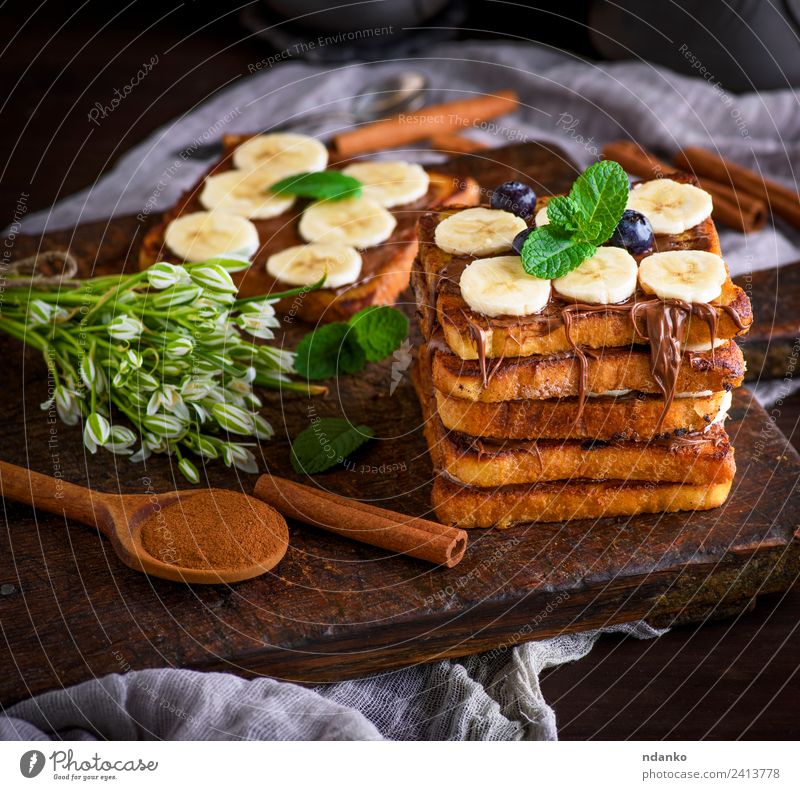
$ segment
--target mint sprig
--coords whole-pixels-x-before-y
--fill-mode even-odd
[[[543,279],[551,279],[563,276],[576,268],[585,260],[595,254],[596,248],[611,237],[626,207],[629,189],[628,177],[622,167],[616,162],[605,160],[591,165],[575,181],[568,196],[556,196],[547,203],[548,224],[536,229],[528,236],[521,250],[522,265],[527,273]]]
[[[362,183],[353,177],[337,171],[320,171],[297,174],[285,178],[270,186],[268,191],[280,194],[290,194],[316,200],[335,200],[358,197],[362,195]]]
[[[342,462],[348,456],[374,436],[374,431],[366,425],[353,426],[346,418],[317,418],[312,421],[311,425],[302,431],[293,441],[290,456],[292,466],[298,474],[313,474],[324,471]]]
[[[348,322],[336,322],[321,326],[302,339],[296,350],[295,370],[310,380],[333,378],[339,371],[350,374],[358,372],[369,362],[377,362],[389,356],[400,346],[407,335],[409,326],[407,317],[397,309],[386,306],[369,306],[354,314]]]

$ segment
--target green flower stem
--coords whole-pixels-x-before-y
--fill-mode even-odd
[[[278,381],[257,375],[253,383],[259,386],[270,389],[285,390],[311,395],[326,395],[329,391],[329,387],[322,385],[316,385],[290,381]]]
[[[110,301],[118,302],[119,297],[126,292],[130,290],[143,281],[146,276],[146,272],[138,272],[140,273],[119,277],[123,281],[115,288],[107,292],[96,301],[94,305],[87,313],[85,317],[86,320],[97,314],[100,309]]]

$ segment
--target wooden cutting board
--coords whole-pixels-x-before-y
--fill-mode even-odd
[[[285,559],[270,575],[231,587],[188,587],[145,577],[122,566],[106,542],[91,530],[7,501],[4,505],[7,526],[0,541],[0,704],[111,672],[165,666],[259,674],[299,681],[334,680],[436,659],[507,648],[521,641],[643,618],[657,625],[698,620],[742,610],[760,594],[785,589],[800,571],[798,482],[800,458],[744,389],[736,393],[730,424],[739,468],[731,498],[723,508],[705,513],[621,518],[472,533],[465,561],[449,572],[349,542],[305,526],[291,524],[291,547]],[[289,440],[316,416],[346,415],[375,428],[378,439],[361,449],[349,465],[314,478],[321,487],[410,513],[427,515],[431,469],[420,428],[420,412],[405,369],[393,394],[391,362],[386,361],[355,377],[344,377],[324,400],[267,393],[265,410],[278,430],[275,439],[262,445],[264,468],[297,479],[288,463]],[[3,337],[5,415],[0,430],[2,458],[102,490],[132,492],[188,487],[165,458],[151,459],[146,468],[104,453],[86,457],[78,430],[49,422],[39,403],[46,398],[46,372],[38,355]],[[488,188],[510,177],[528,176],[544,191],[561,192],[575,176],[564,155],[532,143],[453,162],[450,172],[474,174]],[[139,225],[131,218],[48,236],[41,249],[70,247],[86,266],[105,272],[122,267]],[[213,466],[209,483],[250,491],[256,478]],[[38,240],[19,238],[14,251],[20,257],[37,250]],[[304,329],[292,327],[286,342],[291,346]]]

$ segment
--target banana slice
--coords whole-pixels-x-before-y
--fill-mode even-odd
[[[249,258],[255,254],[260,245],[257,229],[249,220],[239,216],[216,211],[212,212],[200,211],[181,216],[170,222],[165,231],[165,242],[170,250],[185,261],[194,262],[202,261],[225,253],[239,255]]]
[[[284,213],[292,206],[295,200],[294,196],[271,193],[267,189],[275,182],[258,171],[247,173],[237,169],[206,177],[200,197],[201,205],[210,210],[218,210],[252,219],[269,219]]]
[[[639,269],[639,280],[644,290],[663,299],[679,299],[687,302],[704,303],[710,302],[720,296],[722,287],[728,276],[725,263],[718,255],[704,251],[688,250],[656,253],[645,258],[641,261]]]
[[[614,304],[625,301],[635,292],[637,281],[637,267],[635,259],[624,249],[613,247],[599,247],[594,255],[581,263],[577,268],[565,275],[553,280],[553,287],[560,294],[571,299],[590,304]]]
[[[697,225],[712,214],[712,198],[707,192],[690,184],[679,183],[670,179],[656,179],[634,186],[629,193],[627,208],[640,212],[648,218],[655,234],[679,234]]]
[[[403,161],[376,161],[374,162],[358,162],[344,168],[342,172],[357,179],[362,183],[364,196],[371,198],[386,208],[410,203],[422,197],[427,193],[429,185],[429,175],[420,165]]]
[[[375,201],[366,197],[360,197],[331,201],[321,201],[313,203],[304,211],[299,226],[300,235],[307,241],[343,244],[359,248],[367,248],[380,244],[390,237],[396,225],[395,217]]]
[[[465,267],[460,279],[460,287],[462,296],[472,310],[490,317],[503,315],[524,316],[539,312],[548,304],[550,297],[550,281],[534,277],[524,272],[519,256],[501,256],[475,260]]]
[[[266,266],[268,272],[272,277],[294,286],[311,285],[319,281],[323,274],[327,274],[324,286],[328,288],[335,288],[355,282],[359,277],[362,266],[362,257],[354,248],[344,245],[325,243],[317,243],[290,247],[269,257]]]
[[[535,227],[541,227],[550,223],[549,218],[547,214],[547,207],[545,206],[536,213],[535,218]]]
[[[706,352],[720,347],[728,343],[729,340],[722,338],[715,338],[713,345],[709,341],[694,343],[685,343],[682,349],[686,352]]]
[[[233,163],[236,168],[247,171],[259,170],[270,184],[288,176],[306,172],[320,171],[326,168],[328,160],[328,152],[324,145],[316,139],[305,135],[290,133],[274,133],[254,137],[238,146],[233,153]]]
[[[510,250],[515,236],[527,227],[526,221],[509,212],[483,208],[470,208],[451,215],[438,224],[435,230],[435,243],[442,251],[458,255],[485,256],[493,255]],[[531,277],[522,270],[523,277]]]

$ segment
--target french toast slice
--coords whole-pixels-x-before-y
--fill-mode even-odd
[[[587,399],[581,411],[578,398],[557,398],[541,400],[520,400],[486,403],[447,396],[434,389],[436,408],[444,428],[477,437],[503,439],[579,439],[649,441],[654,438],[702,431],[726,413],[731,397],[729,392],[716,392],[706,396],[675,398],[664,415],[664,399],[660,396],[639,394],[619,397],[599,397]]]
[[[431,355],[433,386],[445,395],[474,401],[491,402],[526,399],[546,399],[560,397],[575,397],[579,395],[581,371],[579,359],[574,351],[550,355],[535,355],[497,360],[487,365],[485,380],[478,360],[464,360],[454,354],[436,349]],[[661,392],[654,378],[649,350],[644,346],[632,346],[624,348],[604,348],[587,357],[587,374],[586,391],[591,394],[626,390],[653,394]],[[741,385],[745,370],[743,354],[733,340],[710,352],[686,352],[678,376],[676,389],[678,393],[730,390]]]
[[[423,413],[425,437],[438,471],[463,484],[482,488],[573,479],[673,482],[703,485],[731,480],[735,472],[734,454],[726,433],[720,425],[713,425],[704,433],[648,442],[545,439],[527,441],[482,439],[446,429],[438,416],[430,390],[430,382],[421,365],[415,365],[412,379]]]
[[[440,474],[434,481],[432,489],[432,505],[437,518],[444,523],[462,528],[507,528],[518,523],[544,523],[642,514],[714,509],[724,503],[731,489],[732,480],[703,484],[579,480],[537,483],[532,485],[509,485],[496,488],[479,488],[458,483]]]
[[[479,351],[475,336],[475,328],[482,333],[487,358],[514,357],[553,354],[572,350],[563,323],[560,319],[561,305],[553,300],[540,313],[523,317],[502,316],[489,318],[471,310],[461,295],[459,283],[462,271],[474,258],[445,253],[435,244],[435,230],[440,221],[455,213],[457,208],[425,212],[418,223],[419,253],[412,277],[421,325],[427,340],[440,326],[450,350],[463,359],[479,359]],[[571,335],[575,344],[586,348],[619,347],[647,342],[635,331],[630,312],[611,305],[607,308],[573,315]],[[752,322],[752,311],[748,296],[728,277],[718,298],[711,302],[718,315],[716,338],[728,340],[746,332]],[[709,218],[681,234],[655,236],[654,252],[690,249],[720,254],[719,240],[713,221]],[[691,344],[708,344],[711,340],[709,327],[704,321],[689,318],[686,343]],[[676,180],[692,181],[691,175],[674,175]],[[645,295],[639,290],[635,297],[641,298]],[[646,256],[634,255],[639,261]]]
[[[418,249],[416,224],[422,212],[434,206],[457,205],[470,206],[479,200],[479,187],[475,181],[431,172],[428,193],[417,201],[390,209],[398,223],[391,237],[383,244],[361,251],[363,264],[360,278],[355,283],[335,289],[320,289],[278,302],[275,309],[310,322],[345,320],[362,308],[372,305],[391,305],[408,285],[410,272]],[[270,276],[266,270],[266,260],[271,255],[292,246],[305,243],[297,230],[302,211],[309,201],[298,201],[293,208],[280,216],[265,220],[252,220],[258,231],[261,246],[248,269],[234,276],[241,297],[284,291],[292,288]],[[223,139],[223,157],[205,173],[145,235],[139,253],[139,266],[143,269],[158,261],[183,262],[165,246],[164,238],[169,222],[181,215],[205,209],[199,201],[206,176],[232,169],[232,154],[236,147],[253,135],[225,135]]]

